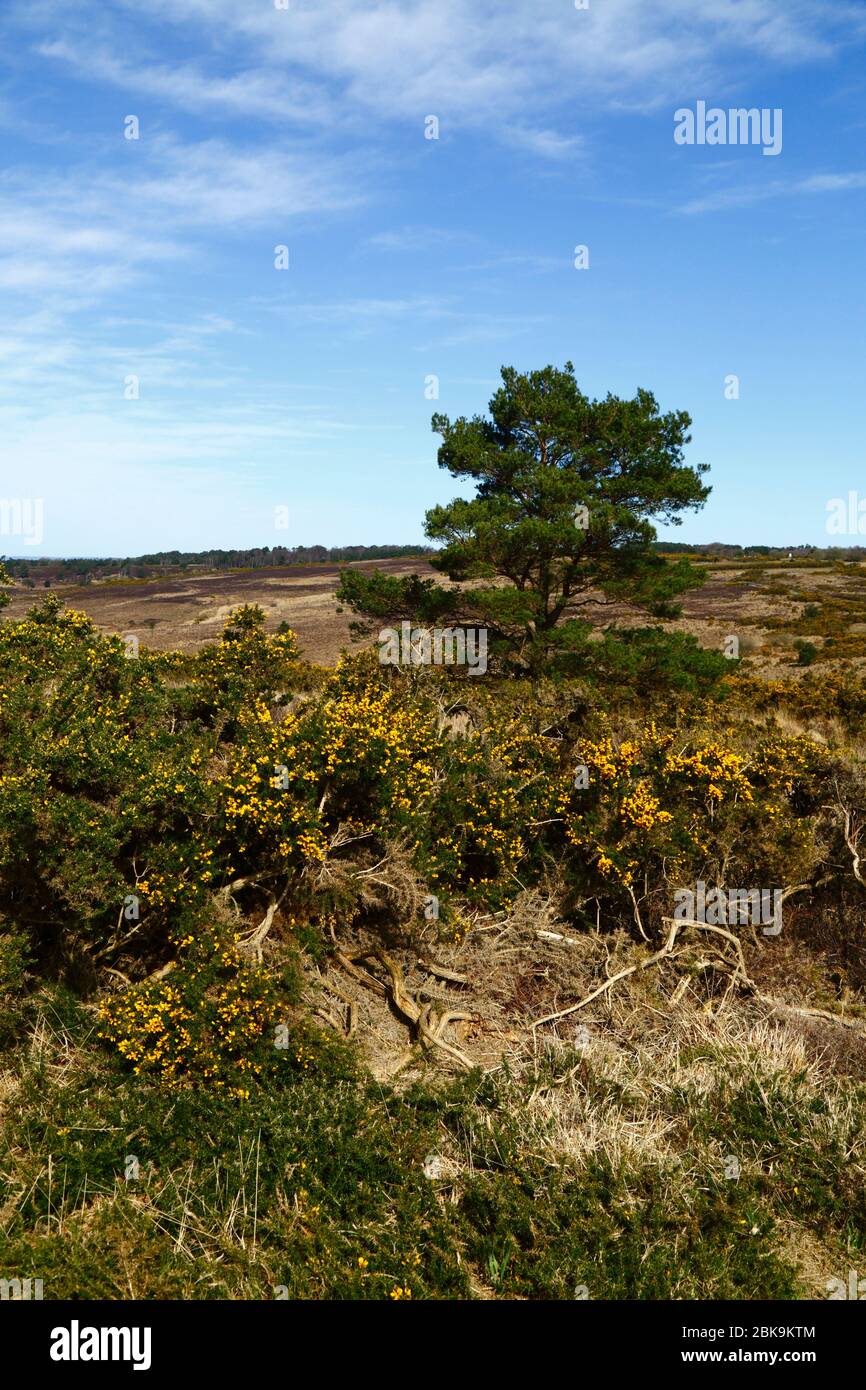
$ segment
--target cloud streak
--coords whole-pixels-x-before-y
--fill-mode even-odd
[[[777,179],[752,185],[728,187],[689,201],[677,209],[680,213],[691,216],[730,210],[776,199],[854,191],[866,189],[866,171],[853,171],[844,173],[826,173],[785,180]]]
[[[691,85],[722,81],[733,58],[785,66],[825,61],[866,32],[863,8],[835,0],[717,0],[699,7],[691,0],[609,0],[580,12],[567,3],[542,5],[533,0],[332,0],[325,6],[294,0],[289,10],[236,4],[236,0],[149,0],[148,16],[183,34],[208,61],[130,61],[118,55],[141,48],[139,0],[126,0],[109,14],[86,0],[70,15],[62,5],[55,12],[61,35],[39,45],[39,51],[81,73],[186,110],[318,126],[421,120],[432,112],[450,127],[482,126],[494,137],[532,152],[538,158],[560,161],[580,153],[582,133],[563,112],[593,102],[614,109],[652,110],[681,92],[685,72]],[[95,48],[88,30],[88,14],[111,35]]]

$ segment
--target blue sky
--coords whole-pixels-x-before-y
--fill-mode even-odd
[[[571,359],[588,394],[653,389],[663,408],[686,408],[695,419],[689,461],[711,464],[712,499],[671,535],[684,540],[827,544],[826,502],[865,487],[864,412],[866,125],[866,4],[836,0],[598,0],[432,0],[253,0],[11,0],[0,18],[0,498],[43,498],[43,543],[0,535],[6,554],[138,554],[161,548],[422,541],[424,509],[455,494],[456,484],[438,468],[429,415],[483,412],[504,363],[525,369]],[[674,111],[697,105],[782,109],[782,153],[768,157],[757,145],[676,145]],[[589,270],[574,269],[575,245],[589,246]],[[273,266],[278,245],[289,247],[289,270]],[[739,400],[725,399],[728,375],[739,376]],[[124,138],[127,116],[139,118],[139,139]],[[439,377],[439,400],[424,397],[428,376]],[[439,140],[424,138],[429,115],[439,119]],[[275,528],[275,508],[288,508],[288,528]]]

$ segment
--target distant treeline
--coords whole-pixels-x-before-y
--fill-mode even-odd
[[[141,579],[159,575],[192,571],[316,564],[334,564],[405,557],[423,557],[433,553],[432,547],[419,545],[352,545],[333,547],[311,545],[293,547],[267,546],[241,550],[217,549],[199,552],[166,551],[126,558],[33,558],[4,560],[7,570],[18,581],[33,586],[67,582],[78,583],[111,578]]]
[[[699,544],[689,544],[678,542],[658,542],[655,547],[660,553],[677,554],[687,554],[712,558],[728,558],[807,559],[813,562],[827,561],[862,560],[866,557],[866,547],[857,546],[843,547],[819,547],[811,545],[772,546],[766,545],[743,546],[719,542]]]
[[[50,587],[56,583],[82,583],[110,579],[147,579],[155,576],[242,568],[246,569],[281,566],[333,564],[401,558],[425,558],[435,553],[433,547],[421,545],[351,545],[332,547],[311,545],[294,547],[268,546],[246,549],[216,549],[196,552],[162,551],[137,557],[0,558],[15,580],[30,587]],[[680,542],[657,542],[656,549],[663,554],[684,554],[708,558],[803,560],[825,562],[866,559],[866,546],[841,547],[741,545],[722,543],[689,544]]]

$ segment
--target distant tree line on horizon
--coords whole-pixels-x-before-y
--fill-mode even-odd
[[[814,561],[863,560],[866,556],[866,546],[836,546],[820,547],[808,544],[779,546],[763,545],[742,546],[737,544],[718,542],[694,544],[679,542],[657,542],[655,548],[658,552],[672,554],[693,554],[711,558],[757,558],[784,559],[790,556],[796,559],[808,559]]]
[[[81,583],[109,579],[140,579],[192,570],[215,571],[236,568],[257,568],[300,565],[337,564],[399,558],[423,558],[437,553],[431,545],[391,545],[297,546],[293,547],[267,546],[248,549],[215,549],[204,551],[160,551],[135,557],[56,557],[0,558],[14,580],[32,587],[50,587],[54,583]],[[808,559],[812,561],[861,561],[866,558],[866,546],[841,547],[742,545],[720,542],[690,544],[683,542],[657,541],[653,548],[661,554],[702,556],[706,558],[735,559]]]
[[[53,582],[88,582],[95,579],[120,578],[141,579],[160,574],[187,571],[191,569],[211,570],[316,564],[336,564],[407,557],[423,557],[432,553],[432,547],[425,545],[395,545],[350,545],[331,547],[319,545],[287,547],[257,547],[249,549],[216,549],[196,552],[162,551],[123,559],[112,557],[53,557],[13,558],[3,561],[11,576],[19,582],[49,585]]]

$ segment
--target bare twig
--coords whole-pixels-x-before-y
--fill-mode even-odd
[[[860,828],[856,823],[856,817],[848,808],[842,807],[844,822],[843,832],[846,844],[852,857],[852,869],[855,878],[860,885],[866,888],[866,880],[861,871],[861,857],[858,851]]]
[[[636,897],[630,884],[626,884],[632,902],[633,908],[634,918],[642,937],[646,941],[650,941],[646,933],[643,926]]]
[[[625,968],[607,980],[578,1003],[544,1017],[532,1024],[533,1033],[540,1026],[556,1021],[580,1010],[607,991],[620,980],[650,967],[672,953],[678,931],[682,923],[673,922],[666,943],[661,949],[646,960]]]

